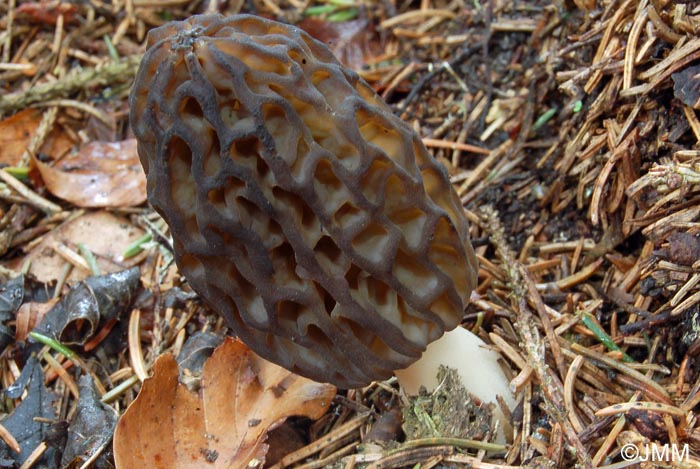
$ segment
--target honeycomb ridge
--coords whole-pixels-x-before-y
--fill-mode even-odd
[[[467,218],[442,166],[431,157],[412,128],[391,113],[390,109],[358,75],[339,64],[327,47],[295,27],[248,15],[199,15],[149,31],[147,49],[130,96],[131,123],[138,142],[138,152],[147,175],[149,200],[171,228],[177,265],[194,290],[204,297],[242,340],[263,357],[307,377],[351,389],[387,377],[418,359],[428,344],[459,324],[476,280],[477,263],[469,241]]]

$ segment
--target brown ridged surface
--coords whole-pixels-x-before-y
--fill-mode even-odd
[[[178,266],[193,288],[219,312],[238,336],[260,355],[304,376],[346,387],[357,387],[385,377],[417,360],[427,344],[458,325],[476,279],[476,260],[469,242],[467,222],[444,169],[432,159],[413,130],[393,114],[364,81],[340,64],[326,47],[297,28],[252,16],[196,16],[149,32],[148,47],[131,94],[131,122],[138,141],[139,154],[148,177],[148,199],[171,227]]]

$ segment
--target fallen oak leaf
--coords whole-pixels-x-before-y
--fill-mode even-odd
[[[324,414],[337,390],[331,385],[318,383],[296,375],[259,357],[238,340],[227,338],[205,363],[199,393],[195,395],[178,382],[178,369],[175,359],[170,355],[161,356],[155,363],[153,377],[146,380],[137,398],[129,407],[118,423],[114,439],[114,454],[117,468],[138,467],[174,468],[197,467],[230,468],[263,467],[268,447],[264,444],[267,432],[290,416],[301,415],[315,420]]]
[[[135,138],[118,142],[90,142],[77,153],[63,158],[54,167],[42,162],[36,158],[32,158],[33,165],[37,168],[48,190],[55,196],[81,207],[120,207],[141,205],[146,199],[146,179],[138,158]]]

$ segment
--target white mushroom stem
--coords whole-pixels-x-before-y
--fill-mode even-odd
[[[443,365],[457,370],[467,391],[485,403],[495,403],[494,418],[500,420],[500,429],[496,442],[505,443],[512,430],[511,422],[506,419],[495,397],[500,395],[513,411],[515,404],[515,398],[505,375],[498,362],[499,354],[484,347],[487,345],[478,337],[463,327],[459,327],[447,332],[439,339],[429,345],[421,358],[406,369],[395,371],[395,375],[406,393],[417,396],[420,386],[424,386],[430,392],[437,386],[437,375],[439,366]]]

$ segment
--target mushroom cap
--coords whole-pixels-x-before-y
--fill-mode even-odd
[[[351,389],[384,378],[418,360],[428,344],[459,324],[476,280],[477,262],[469,241],[466,216],[443,167],[432,158],[413,129],[396,116],[360,76],[339,64],[327,47],[298,28],[253,16],[199,15],[149,31],[147,49],[130,96],[131,124],[138,141],[138,152],[147,176],[149,201],[171,228],[177,265],[195,291],[208,301],[240,338],[259,355],[303,376]]]

